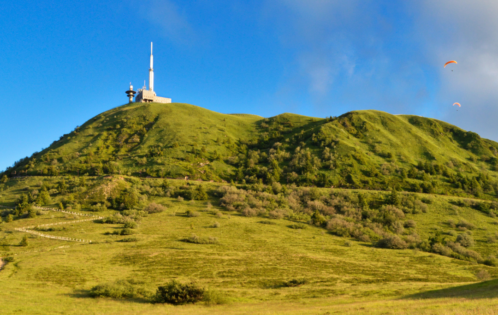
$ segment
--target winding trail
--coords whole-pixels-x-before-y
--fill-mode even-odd
[[[33,208],[41,210],[50,211],[60,212],[79,216],[91,217],[87,219],[73,221],[52,223],[39,225],[16,228],[14,230],[27,233],[50,239],[66,241],[80,242],[85,243],[92,243],[92,241],[90,240],[79,239],[73,238],[54,236],[46,234],[32,230],[38,227],[44,227],[60,225],[69,224],[79,223],[97,220],[97,219],[101,219],[104,217],[84,213],[80,213],[62,210],[54,208],[47,208],[34,206]]]

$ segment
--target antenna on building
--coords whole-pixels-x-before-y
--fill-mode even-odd
[[[154,90],[154,80],[153,57],[153,42],[151,42],[150,66],[149,71],[149,89],[147,89],[146,80],[144,80],[144,85],[142,89],[139,89],[136,97],[134,102],[138,102],[145,103],[143,102],[152,103],[160,103],[164,104],[171,103],[171,98],[159,97]],[[129,97],[129,101],[132,102],[133,100],[132,96],[136,93],[133,88],[130,81],[130,90],[126,91]]]
[[[150,61],[149,78],[149,89],[150,91],[154,91],[154,80],[153,63],[153,44],[151,41],[151,50]]]

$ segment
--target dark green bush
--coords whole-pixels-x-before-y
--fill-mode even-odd
[[[407,220],[406,222],[405,220],[404,227],[407,228],[415,228],[416,226],[416,222],[413,220]]]
[[[192,303],[195,303],[203,300],[205,292],[204,288],[199,287],[198,285],[192,282],[191,283],[183,284],[175,280],[171,280],[167,285],[158,287],[156,295],[156,301],[162,303],[167,303],[177,305]]]
[[[396,235],[390,235],[383,238],[377,242],[376,246],[381,248],[398,249],[404,249],[408,247],[407,243],[398,236]]]
[[[130,235],[134,234],[134,231],[132,229],[128,228],[125,228],[121,230],[120,235]]]
[[[483,263],[486,265],[495,267],[498,266],[498,259],[494,256],[489,256],[489,257],[485,259]]]
[[[20,246],[21,246],[25,247],[29,245],[28,242],[28,236],[26,235],[24,235],[19,245]]]
[[[136,229],[138,226],[136,222],[132,221],[129,221],[125,223],[124,226],[125,229]]]

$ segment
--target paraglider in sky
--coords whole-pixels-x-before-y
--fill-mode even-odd
[[[461,107],[461,104],[457,102],[456,102],[452,105],[455,106],[453,105],[458,105],[458,107]]]
[[[444,69],[448,64],[453,63],[457,64],[458,63],[454,60],[450,60],[452,61],[449,61],[444,64]]]

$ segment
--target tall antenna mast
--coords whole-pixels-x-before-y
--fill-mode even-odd
[[[151,49],[150,62],[149,79],[149,89],[150,91],[154,91],[154,80],[153,63],[153,44],[151,41]]]

